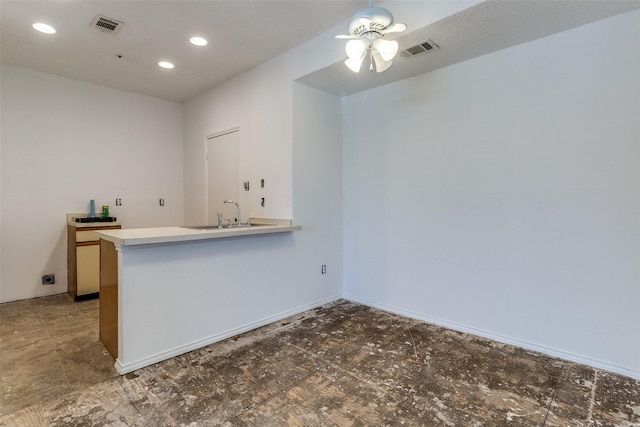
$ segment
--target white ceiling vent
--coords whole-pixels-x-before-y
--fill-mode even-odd
[[[124,24],[123,22],[118,20],[101,15],[96,15],[92,22],[90,26],[104,33],[109,34],[115,35],[121,28]]]
[[[418,55],[439,49],[439,46],[429,39],[416,45],[408,48],[400,52],[400,56],[405,58],[409,58]]]

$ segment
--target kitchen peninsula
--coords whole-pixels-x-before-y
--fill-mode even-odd
[[[210,344],[294,314],[287,312],[270,312],[265,300],[277,292],[278,283],[260,283],[258,272],[272,269],[279,263],[286,262],[282,255],[296,243],[292,232],[302,229],[289,220],[269,219],[253,219],[251,227],[212,228],[198,227],[172,227],[110,230],[97,233],[101,239],[100,318],[100,338],[115,359],[118,372],[123,374]]]

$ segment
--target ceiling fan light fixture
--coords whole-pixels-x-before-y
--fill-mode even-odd
[[[390,60],[385,60],[382,56],[378,51],[372,49],[371,54],[375,65],[375,69],[377,73],[381,73],[387,69],[392,65],[392,61]]]
[[[344,61],[345,65],[352,71],[355,73],[359,73],[361,67],[364,60],[364,55],[360,58],[348,58],[348,59]]]
[[[399,47],[398,42],[394,40],[392,41],[386,40],[379,38],[374,42],[373,47],[376,51],[378,51],[381,57],[386,61],[391,61],[397,55]]]
[[[348,58],[353,59],[360,59],[364,58],[366,51],[369,47],[367,41],[362,39],[355,39],[351,40],[346,44],[345,49]]]
[[[394,40],[385,40],[384,38],[388,33],[401,32],[408,28],[402,23],[394,23],[393,16],[387,9],[372,6],[370,0],[370,7],[362,10],[353,15],[349,23],[349,34],[335,36],[339,39],[350,39],[345,46],[345,50],[348,57],[344,64],[353,71],[358,73],[366,56],[370,58],[370,70],[376,69],[378,73],[383,71],[390,67],[393,59],[397,54],[399,50],[398,42]]]

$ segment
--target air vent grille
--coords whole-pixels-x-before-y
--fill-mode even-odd
[[[121,28],[124,24],[123,22],[118,20],[101,15],[96,15],[92,22],[90,26],[104,33],[109,34],[115,35]]]
[[[400,52],[401,57],[409,58],[418,55],[422,54],[439,49],[439,48],[434,42],[430,40],[425,41],[420,43],[416,45],[410,47]]]

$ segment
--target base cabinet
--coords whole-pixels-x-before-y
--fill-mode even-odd
[[[120,229],[121,225],[113,226],[77,227],[72,225],[68,225],[68,293],[74,300],[78,300],[97,297],[100,291],[100,240],[96,233],[97,230],[116,229]]]

